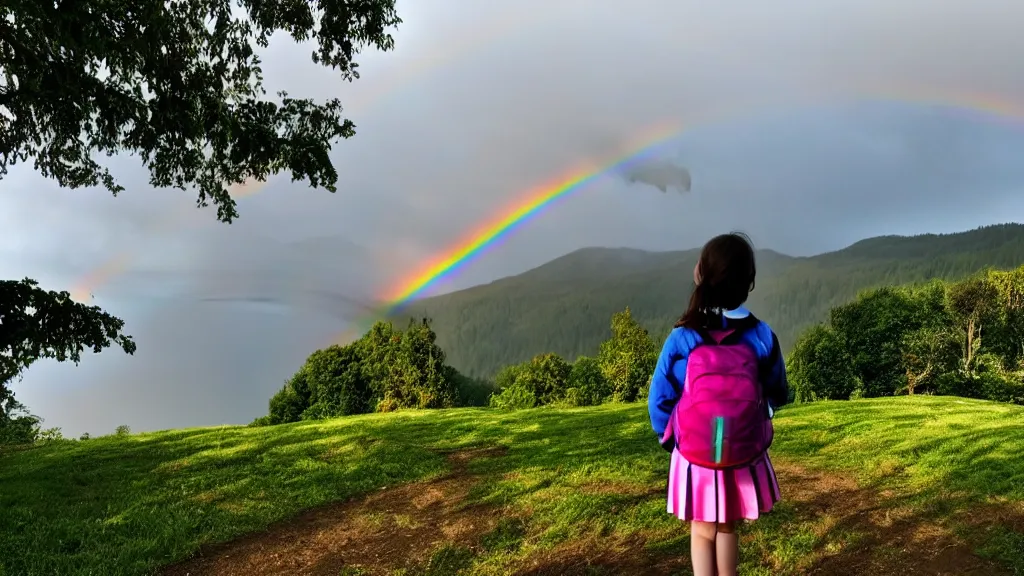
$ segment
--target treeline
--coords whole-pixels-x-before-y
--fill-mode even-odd
[[[802,402],[913,394],[943,394],[1024,404],[1024,271],[1023,267],[1010,271],[989,270],[955,282],[936,280],[921,284],[884,287],[863,292],[851,302],[832,308],[827,321],[810,328],[802,335],[786,361],[794,401]],[[601,343],[595,356],[578,356],[573,363],[552,352],[501,369],[493,382],[468,378],[445,363],[445,357],[427,320],[412,323],[404,332],[380,321],[362,339],[347,346],[335,346],[313,353],[302,367],[270,401],[270,414],[253,423],[258,425],[409,408],[439,408],[486,405],[507,411],[547,405],[581,406],[645,400],[660,346],[627,308],[611,317],[611,337]]]
[[[612,317],[610,339],[602,343],[596,357],[581,357],[572,363],[553,353],[542,354],[525,363],[504,367],[493,382],[466,377],[446,363],[446,354],[436,343],[436,336],[427,320],[414,321],[403,331],[386,322],[378,322],[359,340],[344,346],[337,345],[316,351],[270,400],[268,415],[258,418],[251,425],[260,426],[375,412],[388,412],[405,408],[449,408],[461,406],[487,406],[504,409],[520,409],[552,404],[575,406],[595,405],[611,400],[630,402],[645,397],[658,352],[657,345],[644,328],[635,321],[628,308]]]
[[[495,380],[497,392],[489,398],[491,407],[510,410],[530,408],[542,405],[589,406],[601,404],[608,401],[629,402],[644,399],[658,358],[658,346],[646,330],[633,318],[630,308],[612,316],[610,338],[601,343],[596,357],[579,356],[572,364],[553,352],[541,354],[526,362],[507,366],[500,371]]]
[[[406,330],[401,330],[386,322],[378,322],[361,338],[347,345],[335,345],[313,352],[301,367],[269,401],[269,414],[251,423],[257,426],[376,412],[388,412],[405,408],[445,408],[481,404],[486,401],[488,383],[472,381],[447,364],[445,352],[436,344],[436,335],[425,318],[419,321],[411,320]]]
[[[787,364],[797,401],[888,396],[902,394],[942,394],[1024,404],[1024,266],[1010,271],[989,270],[956,282],[934,281],[917,285],[880,288],[864,292],[852,302],[833,308],[827,321],[811,328],[798,339]]]
[[[439,345],[447,351],[450,363],[466,374],[494,379],[505,365],[523,362],[540,353],[554,352],[569,360],[594,353],[607,335],[608,317],[629,305],[634,318],[654,335],[664,336],[685,307],[689,282],[699,251],[649,253],[636,250],[595,248],[574,252],[522,274],[483,285],[411,302],[405,313],[433,319]],[[748,307],[772,325],[784,350],[792,350],[797,340],[809,327],[828,319],[831,308],[851,301],[863,290],[882,286],[924,282],[932,279],[959,280],[988,268],[1008,269],[1024,264],[1024,225],[996,225],[958,234],[871,238],[836,252],[805,258],[794,258],[762,249],[757,255],[758,273],[756,290],[751,293]],[[404,324],[407,317],[392,319]]]

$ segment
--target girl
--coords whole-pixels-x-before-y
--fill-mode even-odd
[[[771,329],[743,307],[755,283],[756,266],[753,248],[746,237],[736,233],[717,236],[704,245],[694,272],[695,285],[687,308],[664,343],[650,386],[649,405],[650,421],[664,448],[672,452],[668,493],[668,512],[691,524],[691,555],[695,576],[735,576],[738,558],[737,521],[752,520],[771,510],[780,497],[777,479],[767,452],[772,436],[771,419],[775,408],[788,402],[788,390],[783,359],[777,338]],[[756,398],[744,404],[742,389]],[[751,377],[744,382],[743,370],[749,365]],[[727,361],[734,361],[739,368],[722,368]],[[757,423],[742,422],[743,418],[754,418]],[[678,404],[681,413],[672,414]],[[730,414],[726,417],[712,417],[716,414]],[[751,358],[743,363],[744,354]]]

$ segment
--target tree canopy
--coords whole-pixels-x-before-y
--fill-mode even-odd
[[[932,281],[924,284],[879,288],[862,293],[857,299],[833,309],[828,322],[811,328],[799,339],[787,363],[798,401],[926,393],[964,396],[1024,404],[1024,351],[1020,341],[1024,286],[1024,266],[1010,271],[988,270],[955,282]]]
[[[400,23],[393,0],[169,0],[61,0],[57,1],[13,0],[0,7],[0,60],[4,82],[0,89],[0,178],[14,164],[32,159],[39,173],[69,188],[101,185],[115,194],[123,189],[116,177],[96,160],[97,154],[136,154],[149,171],[153,187],[195,188],[200,206],[217,205],[219,220],[229,222],[239,215],[227,187],[287,170],[296,179],[334,191],[338,175],[328,155],[334,141],[354,135],[354,123],[342,117],[342,104],[337,98],[321,103],[280,93],[276,102],[267,98],[257,47],[267,47],[274,32],[284,32],[297,42],[315,41],[312,62],[333,68],[347,81],[359,77],[355,55],[366,45],[385,51],[394,47],[390,30]]]
[[[313,186],[335,191],[338,175],[329,156],[332,144],[355,133],[355,125],[343,116],[339,99],[322,102],[281,93],[267,97],[258,49],[267,47],[276,33],[283,32],[296,42],[313,42],[312,62],[334,69],[348,82],[359,77],[356,55],[366,46],[386,51],[394,47],[391,31],[401,23],[392,0],[11,0],[0,4],[0,180],[16,164],[32,161],[37,172],[68,189],[101,186],[115,195],[125,188],[100,159],[119,154],[137,157],[148,170],[150,185],[195,192],[198,206],[217,205],[217,220],[229,223],[239,215],[228,188],[285,171]],[[131,354],[136,344],[121,332],[125,323],[93,306],[74,303],[66,292],[46,291],[29,280],[0,282],[0,427],[22,411],[8,383],[39,358],[78,361],[84,348],[99,351],[115,343]]]

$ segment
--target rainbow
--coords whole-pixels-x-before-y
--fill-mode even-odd
[[[358,338],[376,320],[387,317],[399,311],[433,287],[456,274],[459,270],[514,233],[533,218],[563,199],[593,183],[605,174],[626,168],[658,152],[683,132],[680,125],[669,123],[663,123],[641,133],[626,149],[626,154],[613,157],[602,163],[593,162],[580,166],[530,190],[450,247],[388,290],[370,315],[357,320],[342,334],[333,340],[335,344],[344,344]]]
[[[681,130],[678,126],[662,124],[644,132],[638,140],[628,147],[626,155],[615,157],[600,163],[591,163],[578,167],[528,191],[515,201],[501,210],[488,220],[408,277],[400,281],[384,295],[384,307],[390,312],[396,311],[455,273],[491,248],[510,236],[533,218],[563,199],[583,189],[607,173],[623,169],[650,156],[679,135]]]
[[[374,318],[388,317],[418,298],[511,235],[532,219],[561,200],[585,187],[609,172],[626,168],[632,163],[643,160],[677,137],[682,131],[679,125],[661,125],[648,131],[631,146],[625,156],[614,157],[603,163],[594,163],[568,171],[559,177],[533,188],[421,267],[414,273],[400,280],[384,293]],[[818,102],[834,105],[847,101],[878,101],[899,102],[957,108],[977,112],[984,116],[1024,119],[1024,108],[1017,104],[991,95],[962,94],[957,97],[936,99],[889,90],[877,90],[878,97],[858,98],[827,97]],[[345,332],[344,340],[359,336],[356,332],[367,328],[372,319],[364,318]]]

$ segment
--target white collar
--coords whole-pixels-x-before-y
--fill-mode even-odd
[[[723,311],[721,315],[725,318],[734,319],[741,319],[750,316],[750,312],[743,306],[740,306],[735,309]]]

